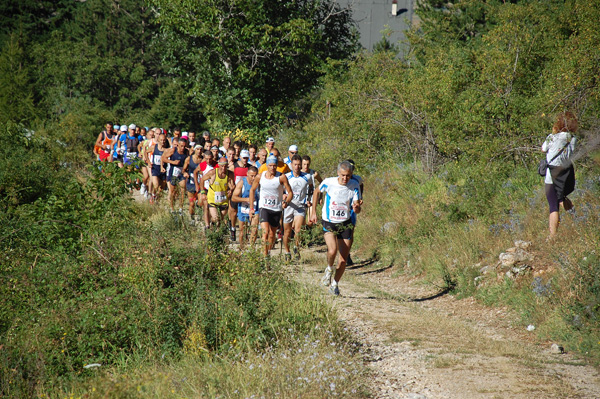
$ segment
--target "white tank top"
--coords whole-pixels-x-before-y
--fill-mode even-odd
[[[275,177],[268,179],[266,177],[267,170],[261,174],[260,181],[260,208],[264,208],[273,211],[282,211],[283,186],[280,182],[279,178],[282,174],[280,172],[276,172]]]

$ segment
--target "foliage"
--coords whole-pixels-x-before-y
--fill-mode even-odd
[[[27,65],[27,58],[24,53],[24,49],[21,41],[16,34],[12,34],[0,49],[0,124],[5,124],[11,122],[19,124],[32,122],[37,114],[34,105],[30,72]]]
[[[296,132],[288,133],[293,141],[301,143],[310,154],[331,164],[348,157],[365,166],[386,158],[409,162],[418,160],[429,173],[434,173],[443,163],[465,160],[468,164],[494,162],[532,165],[542,139],[547,133],[557,111],[568,109],[575,111],[580,121],[580,145],[588,151],[588,143],[597,143],[595,129],[591,128],[596,119],[598,102],[597,65],[598,33],[591,18],[600,11],[598,5],[583,1],[557,2],[481,2],[464,0],[455,3],[425,2],[417,11],[424,21],[407,33],[411,51],[405,60],[396,59],[393,52],[381,51],[372,54],[364,53],[347,66],[332,66],[332,70],[323,80],[323,89],[313,104],[313,114]]]
[[[9,397],[32,397],[48,391],[64,391],[73,384],[84,383],[97,374],[90,364],[101,364],[102,370],[113,367],[131,372],[127,365],[136,358],[147,364],[166,364],[188,356],[198,356],[207,360],[270,347],[291,325],[301,337],[313,332],[316,324],[333,328],[331,310],[306,292],[275,265],[266,266],[262,256],[255,252],[229,252],[226,227],[203,238],[165,212],[144,210],[130,199],[131,180],[138,174],[117,167],[115,163],[95,163],[86,171],[71,169],[67,174],[53,152],[46,147],[48,141],[22,138],[9,141],[3,150],[4,174],[0,174],[1,202],[7,211],[0,215],[0,344],[0,394]],[[23,169],[21,159],[27,159],[30,167]],[[41,163],[60,166],[40,169]]]
[[[277,2],[270,1],[240,2],[205,0],[196,2],[154,0],[153,3],[157,9],[157,20],[163,28],[168,47],[176,62],[175,71],[183,77],[185,67],[191,66],[185,79],[191,91],[198,94],[195,99],[209,117],[210,127],[217,129],[238,126],[245,129],[260,130],[280,121],[284,114],[284,110],[292,105],[293,101],[313,89],[322,73],[322,66],[328,58],[339,60],[350,56],[356,47],[356,39],[351,30],[351,17],[349,11],[341,10],[335,2],[324,0]]]

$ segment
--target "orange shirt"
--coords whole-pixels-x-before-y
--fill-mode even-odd
[[[288,165],[281,161],[278,161],[277,167],[277,171],[283,174],[285,174],[291,171],[291,170]],[[265,163],[259,167],[258,175],[267,170],[267,164]]]

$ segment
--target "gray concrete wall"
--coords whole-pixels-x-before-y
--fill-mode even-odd
[[[357,25],[360,35],[360,42],[362,46],[368,50],[372,50],[374,45],[383,38],[382,31],[388,26],[390,31],[392,32],[388,39],[392,44],[395,44],[402,48],[401,43],[405,38],[404,33],[409,28],[410,24],[416,17],[414,11],[416,0],[397,0],[399,12],[397,16],[392,16],[392,0],[337,0],[342,8],[349,7],[353,13],[353,18]]]

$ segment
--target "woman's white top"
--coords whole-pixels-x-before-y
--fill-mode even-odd
[[[546,158],[550,166],[557,166],[568,167],[571,163],[570,159],[575,147],[576,137],[572,136],[570,132],[560,132],[558,133],[548,135],[542,146],[542,151],[546,153]],[[550,168],[547,168],[545,179],[545,184],[553,184]],[[565,150],[550,163],[550,159],[551,161],[561,149],[566,146]]]

